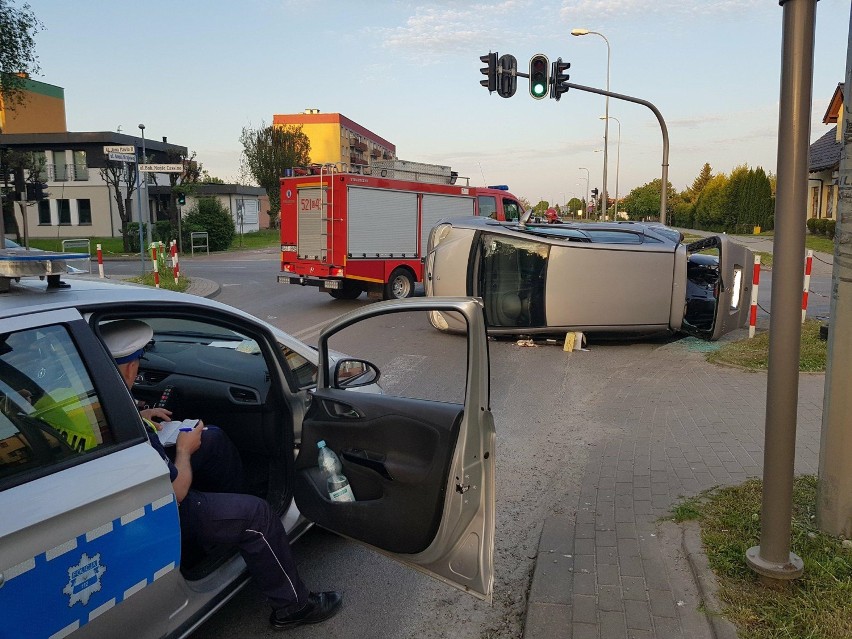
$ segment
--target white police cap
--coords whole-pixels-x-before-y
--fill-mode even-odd
[[[107,348],[119,364],[128,362],[141,357],[147,343],[153,338],[153,330],[147,323],[137,320],[117,320],[100,325],[100,334]]]

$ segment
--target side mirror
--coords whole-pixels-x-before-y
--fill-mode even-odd
[[[378,368],[368,361],[355,359],[343,359],[337,362],[334,372],[334,388],[343,389],[357,388],[378,382],[380,375]]]

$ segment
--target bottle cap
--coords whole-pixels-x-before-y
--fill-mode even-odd
[[[321,449],[325,447],[326,447],[326,442],[323,440],[321,440],[317,442],[317,447]]]

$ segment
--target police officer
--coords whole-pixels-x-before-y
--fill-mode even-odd
[[[259,589],[266,595],[273,609],[270,619],[273,628],[282,629],[324,621],[338,612],[342,603],[342,595],[335,591],[310,593],[300,579],[294,562],[289,541],[280,519],[265,500],[251,495],[201,491],[194,485],[192,458],[201,448],[205,430],[200,422],[192,431],[180,433],[175,446],[174,462],[170,460],[154,431],[148,427],[149,441],[169,467],[171,481],[179,506],[182,538],[204,545],[236,544]],[[129,388],[133,385],[145,347],[154,335],[150,325],[137,320],[119,320],[100,325],[100,336],[115,359],[120,372]]]

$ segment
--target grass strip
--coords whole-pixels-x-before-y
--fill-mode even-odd
[[[707,361],[717,364],[730,365],[754,371],[764,371],[768,369],[769,340],[769,331],[759,331],[752,339],[746,338],[724,344],[720,349],[707,354]],[[825,372],[827,352],[827,341],[820,339],[819,332],[821,321],[811,319],[805,321],[802,330],[799,372]]]

